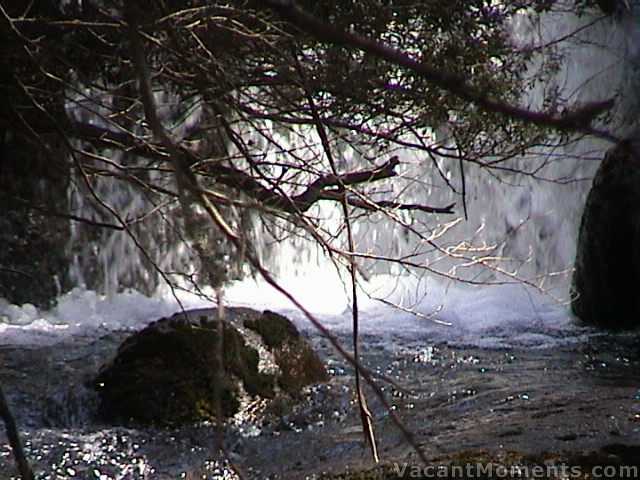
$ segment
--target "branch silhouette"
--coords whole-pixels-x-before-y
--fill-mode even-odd
[[[596,117],[613,106],[613,99],[591,104],[558,114],[553,111],[534,111],[504,102],[494,98],[473,86],[463,77],[431,67],[425,60],[419,60],[399,50],[351,31],[344,31],[311,15],[302,9],[292,0],[267,0],[266,3],[283,18],[305,31],[326,42],[352,47],[402,67],[412,70],[431,83],[485,110],[499,114],[528,123],[565,132],[572,132],[588,134],[616,143],[621,140],[612,133],[590,126]]]

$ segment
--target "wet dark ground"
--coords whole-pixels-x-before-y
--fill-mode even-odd
[[[266,410],[259,402],[248,406],[243,417],[226,427],[223,437],[227,460],[213,453],[221,437],[215,425],[198,425],[174,430],[125,428],[99,424],[95,417],[96,397],[83,385],[114,352],[126,333],[80,336],[49,347],[0,345],[0,380],[23,432],[28,454],[40,479],[98,479],[233,478],[232,465],[247,478],[317,478],[323,473],[373,467],[370,453],[363,440],[355,401],[352,372],[321,337],[312,340],[327,361],[332,377],[330,383],[310,388],[299,405],[274,404]],[[362,337],[363,361],[376,375],[378,386],[428,458],[474,450],[536,454],[544,452],[586,452],[612,445],[640,446],[640,337],[636,334],[587,336],[578,341],[551,348],[512,347],[491,349],[440,344],[430,345],[427,338],[388,335]],[[416,461],[416,455],[374,393],[367,390],[382,461]],[[0,435],[0,479],[16,475],[3,431]]]

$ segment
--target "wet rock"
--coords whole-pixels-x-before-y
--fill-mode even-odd
[[[324,365],[312,348],[300,334],[293,323],[285,317],[274,312],[266,310],[260,317],[253,319],[248,319],[243,322],[245,326],[259,334],[268,350],[273,353],[275,362],[279,367],[281,374],[278,379],[278,385],[286,392],[293,395],[299,392],[301,388],[308,385],[328,381],[328,375]]]
[[[622,142],[607,153],[598,170],[587,198],[580,227],[572,286],[572,311],[585,322],[611,329],[632,328],[640,325],[640,297],[637,293],[637,286],[640,281],[640,188],[640,143],[626,140]]]
[[[237,413],[244,397],[257,397],[271,399],[285,395],[298,395],[303,386],[327,379],[323,364],[293,325],[283,327],[289,320],[271,312],[262,313],[246,308],[227,308],[221,339],[215,309],[194,310],[161,319],[125,340],[118,350],[115,359],[103,368],[93,383],[100,397],[100,414],[106,420],[112,422],[133,422],[142,424],[177,425],[204,420],[216,420],[218,416],[229,417]],[[268,343],[259,344],[260,336],[242,326],[246,324],[258,325],[267,332]],[[267,328],[268,322],[276,325],[272,331]],[[288,331],[288,335],[282,334],[282,328]]]

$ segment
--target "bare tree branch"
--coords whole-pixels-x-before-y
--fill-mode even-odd
[[[422,211],[427,213],[450,214],[454,214],[453,208],[456,203],[452,203],[443,207],[432,207],[419,204],[408,204],[392,201],[380,200],[382,201],[375,201],[371,199],[363,200],[353,195],[346,195],[346,201],[350,205],[363,209],[376,211],[382,209]],[[342,191],[323,191],[319,195],[320,199],[340,201],[345,195]]]
[[[15,420],[8,405],[3,391],[0,384],[0,416],[4,422],[8,439],[11,446],[18,470],[23,480],[33,480],[35,477],[30,465],[26,457],[22,444]]]
[[[267,0],[266,2],[284,18],[309,33],[320,39],[331,43],[353,47],[397,65],[410,69],[438,87],[478,106],[482,109],[536,125],[553,128],[561,131],[586,133],[617,143],[620,139],[611,133],[591,127],[592,121],[599,115],[613,106],[613,99],[584,106],[573,111],[568,111],[558,114],[554,112],[534,111],[509,104],[493,98],[484,91],[480,91],[463,78],[449,72],[433,68],[425,61],[416,60],[403,52],[353,32],[344,31],[324,22],[302,10],[294,0]]]
[[[376,396],[387,410],[393,421],[403,434],[407,442],[412,446],[423,462],[427,465],[427,457],[419,446],[410,430],[405,426],[389,404],[380,388],[376,385],[368,371],[362,367],[358,361],[344,349],[336,337],[294,297],[278,283],[267,269],[263,267],[253,252],[249,249],[246,253],[246,258],[265,280],[269,284],[291,301],[294,306],[299,309],[320,332],[323,336],[327,338],[339,354],[345,358],[354,368],[359,370],[363,378],[371,387]],[[180,170],[189,169],[182,162],[182,153],[166,133],[158,120],[155,110],[155,103],[151,94],[149,78],[143,51],[138,37],[136,13],[132,8],[128,13],[128,20],[130,24],[130,33],[131,47],[134,51],[135,62],[142,62],[136,66],[139,76],[147,78],[140,78],[140,86],[143,100],[147,104],[144,111],[152,116],[147,120],[154,130],[154,134],[161,139],[172,153],[170,159],[176,168],[176,175],[180,175]],[[238,249],[242,248],[241,239],[228,225],[214,206],[199,186],[197,179],[194,175],[183,172],[182,187],[189,191],[194,196],[209,215],[212,221]]]
[[[239,169],[223,165],[219,162],[208,164],[203,172],[213,177],[221,184],[236,189],[260,202],[266,207],[293,213],[305,212],[319,200],[341,201],[335,187],[342,185],[353,185],[372,182],[397,176],[395,169],[400,163],[398,157],[394,156],[378,167],[339,174],[329,174],[322,176],[311,182],[303,192],[297,195],[287,196],[266,187],[253,176]],[[137,140],[135,136],[123,132],[119,133],[93,125],[73,123],[74,130],[80,137],[89,141],[97,141],[106,146],[117,146],[127,152],[161,161],[168,161],[167,154]],[[452,214],[455,203],[442,207],[437,207],[420,204],[408,204],[383,200],[375,202],[381,208],[422,211],[428,213]],[[371,206],[356,199],[348,198],[349,204],[356,207],[371,210]],[[181,156],[193,157],[192,153],[179,148]]]

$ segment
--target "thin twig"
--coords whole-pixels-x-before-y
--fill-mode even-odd
[[[142,101],[145,105],[145,114],[150,116],[146,119],[153,130],[155,135],[171,153],[169,159],[175,168],[179,186],[189,191],[205,210],[213,222],[236,248],[240,249],[242,240],[224,220],[217,208],[213,205],[200,187],[196,178],[185,163],[185,151],[176,146],[164,130],[157,117],[155,110],[155,104],[151,91],[150,76],[140,41],[138,37],[137,23],[134,9],[127,3],[128,9],[129,32],[134,56],[134,61],[140,83]],[[408,443],[415,451],[423,463],[429,463],[426,455],[415,439],[413,434],[404,424],[390,405],[381,389],[377,386],[372,377],[342,346],[338,339],[307,309],[290,293],[279,284],[262,264],[252,250],[248,249],[246,253],[246,259],[267,283],[291,302],[331,344],[338,353],[361,374],[364,381],[368,384]]]

